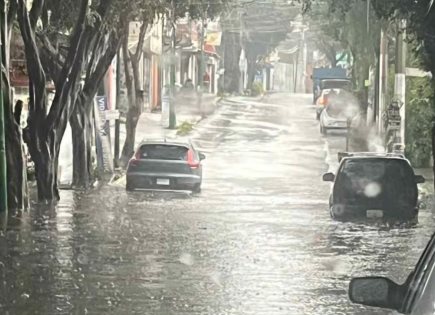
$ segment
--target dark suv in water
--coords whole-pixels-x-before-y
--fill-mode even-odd
[[[126,189],[130,191],[137,189],[179,190],[189,190],[197,193],[201,191],[202,177],[202,165],[201,161],[205,159],[205,156],[194,148],[193,144],[188,142],[178,142],[162,140],[163,141],[145,141],[140,144],[134,156],[128,163],[126,179]]]
[[[417,183],[424,183],[424,178],[415,174],[408,160],[401,154],[354,153],[339,153],[340,164],[336,175],[329,173],[324,174],[323,181],[333,182],[332,190],[329,203],[331,216],[336,219],[344,220],[358,217],[362,218],[411,220],[418,218],[418,192]]]

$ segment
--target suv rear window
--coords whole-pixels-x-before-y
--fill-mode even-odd
[[[351,82],[345,81],[324,81],[321,83],[321,87],[324,89],[338,89],[351,90]]]
[[[377,183],[381,185],[381,197],[391,202],[398,199],[413,200],[417,197],[417,191],[414,178],[414,173],[412,169],[406,161],[398,159],[350,159],[345,161],[337,178],[337,182],[343,193],[347,198],[357,198],[363,194],[365,186],[369,183]]]
[[[138,151],[138,155],[139,159],[145,159],[168,160],[179,160],[183,161],[187,160],[187,154],[188,148],[184,147],[185,146],[173,145],[146,144],[140,147]]]

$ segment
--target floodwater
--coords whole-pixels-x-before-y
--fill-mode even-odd
[[[421,210],[419,225],[413,228],[392,228],[384,225],[357,223],[341,223],[332,221],[327,210],[330,185],[321,181],[322,173],[336,166],[336,153],[344,148],[345,141],[342,134],[320,135],[314,109],[307,95],[273,94],[261,101],[248,98],[234,98],[223,103],[216,114],[201,123],[194,135],[195,143],[205,153],[203,190],[202,194],[127,192],[121,187],[107,186],[85,195],[63,190],[61,203],[54,209],[35,205],[22,219],[10,220],[7,231],[0,235],[0,314],[211,314],[299,315],[304,314],[389,314],[389,312],[352,305],[347,298],[347,287],[351,276],[378,275],[388,276],[399,282],[404,280],[413,267],[435,228],[435,219],[430,209]]]

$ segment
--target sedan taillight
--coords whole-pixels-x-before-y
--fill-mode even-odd
[[[137,166],[139,164],[139,160],[135,158],[133,158],[129,161],[129,165],[133,166]]]
[[[193,169],[195,169],[199,167],[200,166],[200,162],[195,158],[195,154],[194,154],[193,150],[189,149],[187,153],[187,161],[189,166]]]

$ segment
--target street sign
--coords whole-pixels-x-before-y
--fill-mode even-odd
[[[105,113],[105,119],[108,120],[115,120],[119,119],[120,115],[120,114],[119,110],[106,110]]]
[[[429,72],[427,72],[417,68],[406,68],[406,76],[409,77],[432,77],[432,74]]]

